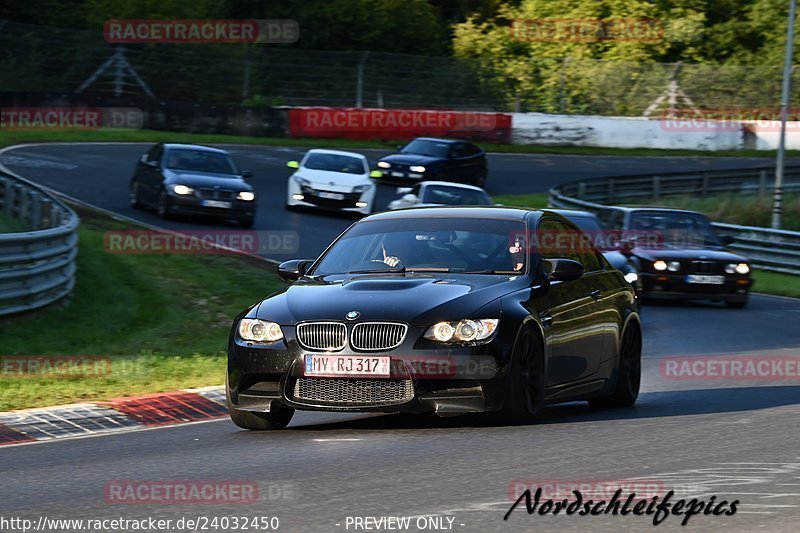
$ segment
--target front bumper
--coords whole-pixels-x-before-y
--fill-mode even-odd
[[[335,191],[318,190],[310,187],[301,187],[291,182],[288,189],[287,206],[300,206],[331,211],[341,211],[365,214],[370,214],[374,203],[375,187],[363,192]],[[337,194],[338,198],[324,197]],[[367,205],[358,205],[364,203]]]
[[[381,169],[382,177],[376,180],[381,183],[397,185],[415,184],[426,180],[426,173],[413,173],[406,169]]]
[[[221,200],[217,200],[227,202],[229,206],[223,207],[203,205],[205,199],[198,198],[190,195],[170,195],[170,209],[174,212],[180,214],[191,214],[222,218],[241,219],[253,218],[256,207],[256,200],[248,201],[234,199]]]
[[[329,353],[304,350],[295,338],[293,327],[283,327],[285,339],[270,345],[251,345],[234,337],[229,347],[228,386],[233,408],[246,411],[267,412],[283,406],[301,410],[360,412],[403,412],[414,413],[433,412],[441,416],[499,409],[504,399],[505,377],[511,346],[496,337],[489,343],[480,345],[444,347],[420,338],[426,328],[411,326],[403,344],[392,350],[371,352],[355,351],[348,347],[331,355],[374,356],[390,356],[392,374],[388,377],[320,377],[305,375],[305,355]]]
[[[717,300],[735,302],[745,301],[753,283],[752,277],[726,275],[724,284],[688,283],[685,274],[661,273],[639,273],[639,281],[641,285],[641,295],[646,298],[657,299],[676,299]]]

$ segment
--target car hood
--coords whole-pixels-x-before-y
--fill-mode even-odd
[[[746,258],[719,247],[689,248],[679,248],[666,245],[656,248],[651,248],[635,247],[632,253],[638,257],[649,260],[670,260],[693,259],[716,261],[743,262],[747,262]]]
[[[430,165],[442,161],[443,158],[428,156],[417,154],[392,154],[381,159],[381,161],[392,163],[407,165]]]
[[[315,185],[323,186],[332,184],[339,187],[353,187],[373,183],[370,179],[367,174],[352,174],[332,171],[316,170],[303,168],[294,174],[312,182]]]
[[[193,188],[210,187],[208,188],[218,187],[221,189],[228,189],[236,191],[252,191],[252,186],[246,182],[240,177],[235,175],[202,173],[198,172],[168,171],[164,173],[168,183],[177,184],[183,184]]]
[[[359,321],[385,320],[406,322],[413,325],[430,325],[442,320],[450,320],[468,317],[490,302],[506,294],[529,286],[529,280],[525,276],[487,275],[368,274],[364,275],[334,275],[319,279],[303,278],[283,291],[263,301],[255,312],[258,318],[279,322],[285,326],[308,320],[327,320],[344,321],[346,312],[355,311],[360,312]]]

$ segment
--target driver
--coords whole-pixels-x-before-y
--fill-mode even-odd
[[[393,268],[402,263],[407,263],[411,257],[414,247],[411,239],[414,239],[413,234],[399,233],[390,233],[385,236],[382,242],[383,262]]]

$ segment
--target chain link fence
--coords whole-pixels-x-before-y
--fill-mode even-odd
[[[776,109],[779,101],[781,65],[683,65],[570,58],[535,58],[493,61],[369,52],[343,52],[300,50],[283,45],[233,44],[201,44],[113,45],[105,42],[101,31],[67,30],[0,21],[0,91],[132,95],[147,95],[155,100],[170,99],[253,106],[347,106],[537,112],[626,116],[642,116],[660,97],[666,109],[671,86],[681,91],[675,103],[702,109]],[[800,80],[796,71],[792,101],[800,106]]]

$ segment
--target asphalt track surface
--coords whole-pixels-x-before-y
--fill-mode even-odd
[[[800,513],[800,382],[756,380],[690,381],[666,377],[660,369],[664,357],[713,355],[800,356],[800,301],[755,295],[747,309],[731,310],[710,303],[650,305],[642,314],[645,337],[642,393],[636,408],[617,410],[591,409],[581,402],[548,408],[540,424],[522,427],[497,426],[489,416],[470,416],[445,419],[391,415],[378,416],[298,413],[287,431],[262,433],[240,431],[226,420],[103,436],[0,448],[0,517],[96,519],[115,518],[280,517],[280,531],[366,531],[348,525],[347,517],[410,516],[413,532],[420,516],[439,517],[451,531],[641,531],[653,529],[652,516],[528,516],[521,507],[502,520],[512,501],[509,491],[518,480],[541,485],[549,482],[647,484],[676,490],[678,497],[741,501],[735,516],[694,516],[686,528],[680,528],[681,517],[668,516],[657,530],[796,531]],[[141,146],[120,145],[53,146],[5,151],[0,161],[13,171],[85,201],[157,224],[155,215],[129,210],[124,188]],[[762,164],[763,160],[607,158],[568,156],[500,156],[491,156],[490,192],[542,192],[554,183],[591,175],[616,174]],[[282,209],[287,159],[296,158],[301,151],[235,146],[233,155],[256,173],[255,185],[268,199],[257,220],[257,229],[288,229],[300,232],[303,250],[312,255],[350,221],[302,213],[285,214]],[[261,489],[257,503],[204,505],[112,504],[104,498],[104,487],[114,480],[210,480],[257,481]],[[172,227],[213,227],[177,221]]]

